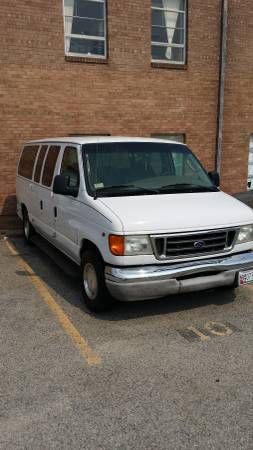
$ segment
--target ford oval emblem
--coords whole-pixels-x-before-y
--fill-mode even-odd
[[[199,249],[203,249],[201,248],[205,247],[205,242],[202,240],[194,242],[193,246],[195,247],[193,248]]]

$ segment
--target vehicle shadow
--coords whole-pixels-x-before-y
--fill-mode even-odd
[[[16,197],[15,193],[10,195],[6,196],[2,205],[0,205],[0,230],[21,230],[21,226],[22,224],[16,213]]]
[[[14,238],[9,240],[23,260],[28,263],[33,270],[42,280],[42,281],[60,297],[71,305],[95,317],[96,319],[106,321],[119,321],[138,318],[146,316],[155,316],[187,310],[204,307],[208,305],[222,305],[232,303],[235,299],[236,291],[228,288],[220,288],[213,290],[170,296],[157,300],[152,300],[137,302],[117,302],[114,309],[110,311],[97,314],[91,314],[85,307],[83,303],[79,287],[79,268],[41,237],[36,237],[35,244],[31,247],[24,243],[23,238]],[[30,276],[23,269],[17,269],[16,273],[21,276]]]

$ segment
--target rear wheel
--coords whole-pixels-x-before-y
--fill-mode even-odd
[[[31,245],[31,239],[35,232],[29,220],[29,216],[27,211],[24,207],[23,212],[23,235],[25,240],[27,244]]]
[[[105,283],[104,272],[104,264],[101,258],[95,251],[91,250],[85,250],[82,256],[81,269],[81,288],[84,302],[86,306],[90,311],[95,312],[99,312],[108,310],[112,308],[115,302],[110,295],[108,291]]]

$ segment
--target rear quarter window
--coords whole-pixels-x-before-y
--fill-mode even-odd
[[[60,150],[61,146],[50,146],[49,151],[48,151],[44,167],[42,179],[42,185],[49,187],[52,185],[53,177],[56,163]]]
[[[32,179],[34,165],[37,155],[39,148],[38,144],[37,146],[25,146],[23,149],[18,168],[18,175],[22,176],[29,179]]]

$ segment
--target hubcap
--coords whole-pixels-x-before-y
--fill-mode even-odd
[[[98,290],[98,284],[96,272],[93,265],[91,263],[87,263],[84,267],[83,272],[83,283],[85,292],[88,297],[92,300],[96,298]]]

